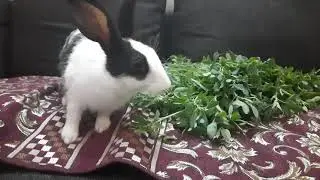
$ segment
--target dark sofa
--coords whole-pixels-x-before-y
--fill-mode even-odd
[[[275,57],[278,63],[282,65],[289,65],[306,70],[320,67],[320,61],[318,56],[320,37],[320,10],[320,1],[310,0],[306,3],[299,0],[265,1],[264,2],[249,0],[244,1],[230,0],[209,1],[203,0],[174,0],[174,13],[166,16],[166,0],[138,0],[135,22],[135,32],[134,37],[154,47],[164,61],[172,54],[183,54],[195,60],[214,52],[230,50],[248,56]],[[1,78],[28,75],[39,75],[58,76],[57,65],[58,61],[57,56],[66,36],[73,28],[70,14],[64,0],[47,1],[35,0],[2,0],[0,4],[0,74]],[[100,171],[78,179],[104,179],[108,177],[115,179],[125,178],[130,179],[144,178],[151,179],[147,175],[123,165],[119,165],[107,170]],[[65,178],[62,176],[50,176],[29,171],[3,164],[1,170],[0,179],[36,179]],[[116,16],[120,1],[104,1],[107,7],[112,7],[112,15]]]
[[[320,38],[320,22],[318,21],[320,4],[317,0],[312,0],[305,4],[298,0],[272,1],[260,2],[249,0],[240,2],[235,0],[209,2],[204,0],[200,0],[196,3],[191,0],[174,0],[174,12],[171,16],[165,15],[166,0],[153,1],[149,0],[138,0],[135,22],[135,32],[134,37],[156,48],[160,56],[165,59],[174,54],[182,54],[195,59],[217,51],[231,50],[235,52],[249,56],[275,57],[280,65],[290,65],[307,70],[320,65],[317,55]],[[0,16],[1,67],[3,69],[0,73],[7,76],[30,75],[58,75],[56,66],[58,52],[66,36],[73,28],[68,8],[63,0],[49,1],[33,0],[7,1],[3,0],[0,5]],[[116,16],[120,1],[109,1],[99,0],[112,9],[112,14]]]

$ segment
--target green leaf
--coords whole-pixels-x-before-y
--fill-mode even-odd
[[[191,79],[192,83],[193,82],[199,87],[205,91],[207,91],[209,90],[205,87],[198,81],[192,78]]]
[[[236,100],[231,104],[235,105],[240,106],[245,114],[248,114],[250,110],[249,111],[249,106],[245,103],[244,102],[237,99],[238,100]]]
[[[306,113],[308,110],[309,109],[305,106],[302,106],[302,108]]]
[[[249,104],[253,113],[255,117],[255,118],[259,119],[259,113],[257,109],[254,105],[250,104]]]
[[[233,112],[231,118],[232,121],[236,121],[240,119],[240,115],[239,112]]]
[[[208,122],[208,121],[206,117],[207,116],[203,116],[199,121],[199,123],[204,125],[207,126]]]
[[[177,128],[185,131],[182,132],[192,133],[199,136],[205,135],[208,139],[210,132],[212,138],[220,138],[229,137],[229,133],[236,129],[244,130],[248,125],[254,127],[252,120],[257,119],[263,123],[272,118],[281,115],[286,115],[290,116],[320,106],[320,69],[309,72],[298,71],[291,67],[282,67],[276,64],[275,60],[270,58],[262,61],[259,57],[246,57],[229,52],[224,54],[215,53],[214,57],[210,56],[206,56],[201,60],[195,61],[185,57],[176,55],[170,57],[170,60],[164,63],[165,70],[172,81],[172,88],[169,89],[158,95],[151,95],[139,94],[134,98],[130,104],[135,108],[147,108],[157,116],[151,117],[137,113],[130,114],[131,118],[130,127],[136,132],[143,134],[155,134],[159,129],[164,120],[169,121]],[[208,121],[214,119],[214,125]]]
[[[241,92],[245,95],[248,95],[249,93],[247,89],[242,85],[244,84],[233,84],[233,87],[241,91],[243,91]]]
[[[160,111],[158,110],[156,110],[155,117],[154,118],[156,122],[160,117]]]
[[[247,58],[241,55],[237,55],[236,60],[237,61],[242,61],[247,60]]]
[[[197,127],[197,121],[199,117],[200,117],[198,112],[195,110],[190,118],[189,122],[189,126],[190,128],[194,128]]]
[[[232,115],[233,111],[233,105],[231,104],[229,105],[228,114],[231,115]]]
[[[307,99],[306,102],[311,103],[319,103],[320,101],[320,96],[316,96],[310,99]]]
[[[306,81],[302,81],[300,82],[304,85],[308,85],[309,83]]]
[[[221,111],[219,114],[219,118],[223,119],[223,120],[227,121],[227,113],[225,111]]]
[[[188,88],[186,87],[178,87],[174,89],[174,92],[182,92],[188,90]]]
[[[237,70],[232,71],[232,75],[237,75],[239,71],[239,69],[235,69]]]
[[[227,141],[230,141],[231,139],[231,134],[229,130],[227,129],[221,128],[221,134],[223,138]]]
[[[224,112],[223,111],[219,105],[216,105],[216,109],[220,112]]]
[[[179,97],[179,96],[183,96],[187,95],[187,92],[188,88],[186,87],[179,87],[175,89],[174,90],[174,94]]]
[[[282,111],[282,109],[279,103],[277,102],[279,101],[274,101],[273,106],[272,104],[272,108],[278,107],[277,108]]]
[[[207,128],[207,133],[210,138],[214,139],[217,133],[217,125],[215,121],[214,121],[208,125]]]
[[[211,75],[211,72],[207,72],[202,74],[205,78],[206,77]]]
[[[232,59],[230,53],[226,53],[226,56],[227,60],[231,60]]]

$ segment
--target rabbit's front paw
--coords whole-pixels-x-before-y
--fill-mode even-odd
[[[61,132],[61,137],[65,144],[69,144],[75,141],[78,137],[78,131],[74,128],[72,128],[64,126]]]
[[[110,118],[109,120],[109,116],[98,115],[95,123],[95,130],[96,132],[101,133],[108,129],[110,127],[111,123]]]

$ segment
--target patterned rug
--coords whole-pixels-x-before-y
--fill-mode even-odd
[[[112,119],[113,123],[108,131],[100,134],[93,131],[94,119],[91,115],[85,116],[82,122],[80,136],[74,144],[66,145],[62,142],[59,133],[64,124],[65,118],[65,110],[61,104],[61,96],[59,92],[60,79],[56,77],[30,76],[0,80],[0,158],[2,162],[40,171],[51,171],[65,173],[83,173],[92,171],[102,167],[106,168],[114,162],[119,162],[129,164],[151,175],[157,179],[206,180],[223,179],[320,179],[320,109],[313,110],[291,119],[284,119],[247,131],[245,135],[240,134],[230,142],[220,145],[213,145],[208,142],[186,134],[182,138],[180,132],[174,129],[171,124],[166,124],[165,128],[159,130],[159,134],[166,132],[176,137],[176,141],[169,144],[163,142],[161,137],[154,138],[139,136],[127,128],[131,115],[135,111],[120,111],[115,113]]]

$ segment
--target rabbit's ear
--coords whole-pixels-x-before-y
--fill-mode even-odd
[[[135,10],[136,0],[123,0],[119,13],[118,24],[119,30],[121,34],[121,36],[127,38],[132,36],[134,29],[134,14]]]
[[[92,40],[100,43],[107,44],[112,44],[111,40],[111,36],[116,35],[116,33],[114,34],[116,31],[113,26],[112,23],[107,14],[104,10],[102,6],[95,1],[93,0],[68,0],[69,4],[71,5],[72,11],[73,16],[75,20],[75,23],[83,35]]]

